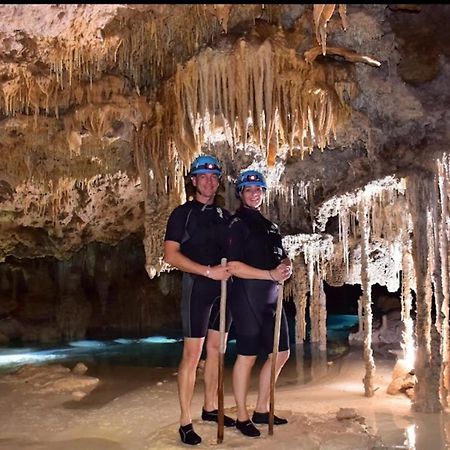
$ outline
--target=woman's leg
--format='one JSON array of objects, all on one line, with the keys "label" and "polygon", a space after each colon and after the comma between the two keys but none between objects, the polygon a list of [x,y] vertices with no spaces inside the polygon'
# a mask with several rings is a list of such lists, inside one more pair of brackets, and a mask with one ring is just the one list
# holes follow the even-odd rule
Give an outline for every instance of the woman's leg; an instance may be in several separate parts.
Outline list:
[{"label": "woman's leg", "polygon": [[247,396],[250,384],[251,372],[256,360],[256,356],[246,356],[238,354],[233,369],[233,390],[237,408],[237,421],[242,422],[249,420],[249,417],[247,409]]},{"label": "woman's leg", "polygon": [[[259,381],[258,395],[255,410],[257,412],[264,413],[269,411],[270,391],[271,370],[272,360],[272,354],[270,354],[268,358],[264,364],[260,372]],[[290,351],[286,350],[278,353],[277,357],[275,373],[275,383],[283,367],[289,358]]]}]

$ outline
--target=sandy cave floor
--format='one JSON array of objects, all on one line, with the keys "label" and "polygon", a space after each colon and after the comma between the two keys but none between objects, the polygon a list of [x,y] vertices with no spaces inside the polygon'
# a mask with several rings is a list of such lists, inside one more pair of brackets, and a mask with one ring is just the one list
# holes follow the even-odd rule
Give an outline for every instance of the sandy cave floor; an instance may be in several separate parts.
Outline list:
[{"label": "sandy cave floor", "polygon": [[[199,377],[193,402],[194,428],[204,441],[200,445],[193,447],[181,444],[178,434],[178,404],[175,368],[97,367],[94,372],[88,371],[88,375],[98,376],[101,381],[95,390],[81,400],[75,400],[68,395],[33,393],[26,387],[4,381],[0,383],[0,450],[144,450],[149,449],[166,450],[186,448],[249,449],[349,450],[370,449],[440,450],[448,448],[450,425],[449,414],[417,414],[412,411],[410,400],[402,394],[391,396],[385,392],[390,381],[394,359],[376,358],[377,366],[374,379],[375,395],[370,398],[365,397],[362,382],[364,371],[361,349],[353,349],[350,353],[332,362],[312,358],[310,365],[296,364],[292,357],[282,373],[276,390],[275,405],[276,413],[289,419],[288,425],[274,427],[274,435],[268,436],[268,426],[259,425],[262,435],[254,439],[243,436],[238,430],[225,428],[223,443],[217,445],[217,428],[215,424],[202,422],[200,418],[202,403],[201,372]],[[225,413],[235,417],[234,402],[231,389],[231,367],[225,367]],[[337,420],[336,413],[342,408],[353,408],[357,414],[354,418]],[[248,405],[253,406],[256,399],[256,378],[254,377]]]}]

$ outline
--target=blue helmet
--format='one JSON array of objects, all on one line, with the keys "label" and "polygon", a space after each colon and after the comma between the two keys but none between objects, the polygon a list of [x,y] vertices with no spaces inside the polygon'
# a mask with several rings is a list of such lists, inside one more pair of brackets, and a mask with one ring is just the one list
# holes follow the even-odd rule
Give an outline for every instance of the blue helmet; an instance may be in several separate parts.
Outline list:
[{"label": "blue helmet", "polygon": [[220,177],[222,174],[222,170],[218,161],[214,156],[206,155],[200,155],[192,162],[190,170],[190,176],[207,173],[212,173],[217,175]]},{"label": "blue helmet", "polygon": [[246,170],[241,172],[236,182],[236,194],[239,195],[243,188],[247,186],[259,186],[266,190],[267,186],[265,179],[261,172],[254,170]]}]

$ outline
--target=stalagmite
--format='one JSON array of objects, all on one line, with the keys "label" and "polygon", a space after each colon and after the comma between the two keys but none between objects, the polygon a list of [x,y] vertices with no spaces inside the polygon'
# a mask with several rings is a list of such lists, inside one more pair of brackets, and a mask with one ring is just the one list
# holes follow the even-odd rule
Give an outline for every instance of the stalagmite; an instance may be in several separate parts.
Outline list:
[{"label": "stalagmite", "polygon": [[[431,278],[433,285],[435,318],[432,331],[431,339],[431,365],[432,379],[436,381],[439,400],[442,399],[442,405],[447,404],[447,392],[445,388],[444,381],[445,366],[443,350],[445,346],[443,342],[444,333],[443,328],[448,326],[448,321],[446,315],[442,313],[442,306],[444,301],[443,286],[443,262],[441,258],[442,254],[440,247],[442,244],[441,237],[442,239],[441,225],[443,221],[446,221],[446,212],[444,212],[439,190],[439,161],[436,161],[436,170],[434,178],[431,203],[431,211],[432,229],[429,237],[433,240],[430,244],[431,249],[430,256],[431,262],[430,266]],[[448,360],[446,355],[445,360]]]},{"label": "stalagmite", "polygon": [[294,258],[291,258],[293,262],[293,271],[291,279],[285,284],[284,294],[286,298],[292,297],[294,302],[296,311],[295,332],[295,340],[296,344],[303,344],[306,338],[306,310],[308,295],[308,287],[305,282],[306,276],[306,267],[300,255]]},{"label": "stalagmite", "polygon": [[325,352],[327,345],[327,320],[326,299],[326,295],[324,289],[324,285],[323,280],[320,280],[320,285],[318,290],[319,294],[319,322],[318,326],[319,330],[319,349]]},{"label": "stalagmite", "polygon": [[409,223],[408,217],[405,221],[402,231],[403,248],[402,257],[402,275],[401,298],[401,302],[402,308],[401,313],[404,326],[404,330],[402,334],[403,340],[401,344],[403,351],[403,356],[407,366],[412,369],[414,368],[415,356],[414,323],[411,316],[412,308],[412,294],[411,290],[414,288],[413,283],[414,274],[413,273],[413,264],[411,252],[411,245]]},{"label": "stalagmite", "polygon": [[447,218],[448,213],[449,165],[449,158],[446,152],[441,160],[437,160],[437,171],[440,205],[441,214],[439,218],[439,224],[437,234],[437,240],[439,243],[439,252],[441,264],[441,280],[442,300],[440,312],[440,327],[442,345],[441,350],[443,369],[441,383],[441,400],[444,407],[448,406],[448,397],[450,389],[449,346],[449,273],[448,248],[449,230]]},{"label": "stalagmite", "polygon": [[[313,343],[320,343],[320,293],[322,281],[319,277],[315,277],[309,281],[314,283],[310,287],[310,291],[309,314],[311,326],[310,341]],[[308,269],[310,272],[312,270]]]}]

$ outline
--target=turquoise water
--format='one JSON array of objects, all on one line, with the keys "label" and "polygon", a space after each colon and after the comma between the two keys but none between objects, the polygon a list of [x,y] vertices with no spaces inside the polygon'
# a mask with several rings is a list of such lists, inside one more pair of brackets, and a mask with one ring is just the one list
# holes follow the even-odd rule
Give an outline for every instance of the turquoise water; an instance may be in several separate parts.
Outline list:
[{"label": "turquoise water", "polygon": [[329,340],[333,340],[339,338],[347,338],[349,333],[350,328],[358,324],[358,315],[331,315],[327,317],[327,336]]},{"label": "turquoise water", "polygon": [[[56,363],[75,364],[80,361],[91,366],[95,364],[107,364],[121,366],[152,367],[177,367],[182,354],[183,344],[182,336],[168,336],[156,335],[138,339],[119,338],[112,340],[82,340],[51,346],[11,346],[5,347],[0,350],[0,373],[11,372],[27,364],[35,364],[33,365]],[[330,347],[330,352],[334,352],[333,343],[346,343],[349,328],[358,322],[357,316],[343,315],[330,315],[327,320],[327,330]],[[224,361],[226,365],[231,365],[236,357],[235,342],[231,332]],[[291,340],[292,342],[294,326],[290,322]],[[342,344],[338,347],[342,350]]]}]

